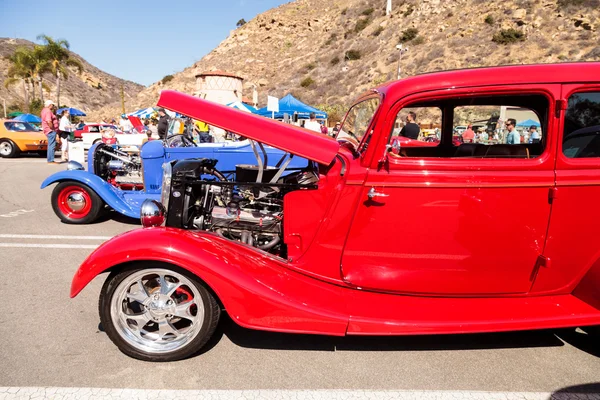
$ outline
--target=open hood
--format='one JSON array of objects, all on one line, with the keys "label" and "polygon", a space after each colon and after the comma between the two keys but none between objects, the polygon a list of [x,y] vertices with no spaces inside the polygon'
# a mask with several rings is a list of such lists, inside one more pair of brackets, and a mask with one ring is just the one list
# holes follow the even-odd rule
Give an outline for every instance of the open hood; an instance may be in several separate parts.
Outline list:
[{"label": "open hood", "polygon": [[161,94],[157,105],[207,123],[220,128],[293,154],[325,165],[331,164],[338,151],[339,145],[336,140],[326,135],[251,114],[195,97],[166,89]]},{"label": "open hood", "polygon": [[128,118],[131,123],[133,127],[137,132],[141,133],[145,131],[145,128],[139,117],[135,116],[128,116]]}]

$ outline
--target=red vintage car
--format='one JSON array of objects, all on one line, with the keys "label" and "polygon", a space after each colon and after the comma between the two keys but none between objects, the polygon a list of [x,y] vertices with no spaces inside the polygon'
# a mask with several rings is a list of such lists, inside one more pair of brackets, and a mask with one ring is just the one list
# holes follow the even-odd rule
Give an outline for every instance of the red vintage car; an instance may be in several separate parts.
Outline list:
[{"label": "red vintage car", "polygon": [[[109,272],[100,296],[99,311],[104,330],[123,353],[139,359],[158,361],[182,359],[198,352],[211,337],[223,311],[242,327],[269,331],[331,335],[399,335],[467,333],[600,325],[600,232],[593,223],[600,220],[600,209],[586,201],[600,196],[600,63],[573,64],[514,66],[444,72],[411,77],[381,87],[359,98],[347,113],[342,128],[360,142],[342,141],[171,91],[162,91],[158,105],[311,160],[309,167],[284,173],[285,162],[273,172],[258,156],[257,165],[238,165],[235,171],[219,171],[215,160],[200,159],[175,161],[164,165],[162,202],[145,202],[141,217],[145,228],[124,233],[103,244],[83,262],[72,281],[71,296],[76,296],[98,273]],[[453,123],[475,107],[477,114],[506,112],[506,132],[516,129],[513,122],[522,116],[540,123],[541,138],[537,143],[507,144],[454,143]],[[407,108],[428,115],[441,115],[441,140],[434,146],[412,144],[393,153],[394,125]]]}]

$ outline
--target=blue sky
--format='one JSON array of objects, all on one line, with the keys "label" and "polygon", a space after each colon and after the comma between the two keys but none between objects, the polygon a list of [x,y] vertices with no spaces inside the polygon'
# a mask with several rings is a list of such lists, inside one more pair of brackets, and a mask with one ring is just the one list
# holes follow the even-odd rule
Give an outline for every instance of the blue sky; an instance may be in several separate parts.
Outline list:
[{"label": "blue sky", "polygon": [[237,21],[242,18],[248,21],[266,10],[288,2],[290,0],[185,0],[155,1],[105,0],[64,2],[32,0],[0,0],[0,37],[13,37],[35,41],[38,34],[44,33],[55,38],[64,38],[68,40],[72,50],[100,69],[121,78],[148,85],[193,64],[211,51],[235,29]]}]

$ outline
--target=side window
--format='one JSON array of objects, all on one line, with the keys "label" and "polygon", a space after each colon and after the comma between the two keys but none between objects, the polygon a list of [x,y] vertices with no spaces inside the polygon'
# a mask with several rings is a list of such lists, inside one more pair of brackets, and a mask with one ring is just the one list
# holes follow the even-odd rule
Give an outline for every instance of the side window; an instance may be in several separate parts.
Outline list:
[{"label": "side window", "polygon": [[390,139],[390,143],[394,150],[405,147],[432,147],[440,145],[441,135],[442,111],[439,107],[411,107],[401,109],[397,115]]},{"label": "side window", "polygon": [[98,126],[90,126],[89,128],[89,132],[92,133],[99,133],[100,131]]},{"label": "side window", "polygon": [[356,104],[349,110],[339,131],[336,137],[339,140],[347,140],[352,143],[357,147],[360,143],[367,132],[367,130],[379,106],[380,102],[379,97],[368,99]]},{"label": "side window", "polygon": [[545,130],[550,101],[545,96],[537,95],[518,94],[514,95],[448,98],[409,105],[398,112],[390,137],[390,153],[396,157],[465,158],[522,158],[527,159],[540,157],[545,148]]},{"label": "side window", "polygon": [[568,100],[568,106],[565,117],[563,140],[563,154],[569,158],[587,158],[600,157],[600,92],[591,92],[587,93],[577,93],[572,95]]}]

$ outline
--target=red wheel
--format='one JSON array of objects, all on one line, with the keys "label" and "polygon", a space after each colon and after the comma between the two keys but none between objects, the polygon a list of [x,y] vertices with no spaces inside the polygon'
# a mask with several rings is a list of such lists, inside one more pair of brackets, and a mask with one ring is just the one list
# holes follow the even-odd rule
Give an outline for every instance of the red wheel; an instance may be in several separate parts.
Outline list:
[{"label": "red wheel", "polygon": [[92,190],[86,185],[76,182],[69,181],[59,183],[52,192],[52,205],[55,213],[64,223],[79,224],[84,224],[93,222],[98,216],[104,205],[102,199]]}]

